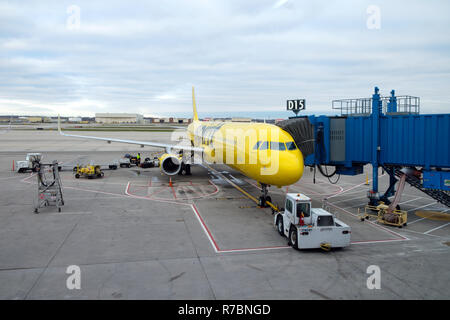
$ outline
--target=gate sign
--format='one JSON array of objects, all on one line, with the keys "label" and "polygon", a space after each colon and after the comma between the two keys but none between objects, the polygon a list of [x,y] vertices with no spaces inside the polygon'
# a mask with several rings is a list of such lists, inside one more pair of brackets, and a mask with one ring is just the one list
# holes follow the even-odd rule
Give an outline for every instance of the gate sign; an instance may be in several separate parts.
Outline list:
[{"label": "gate sign", "polygon": [[304,110],[305,108],[305,99],[299,99],[295,100],[287,100],[287,109],[288,111],[292,111],[297,114],[300,110]]}]

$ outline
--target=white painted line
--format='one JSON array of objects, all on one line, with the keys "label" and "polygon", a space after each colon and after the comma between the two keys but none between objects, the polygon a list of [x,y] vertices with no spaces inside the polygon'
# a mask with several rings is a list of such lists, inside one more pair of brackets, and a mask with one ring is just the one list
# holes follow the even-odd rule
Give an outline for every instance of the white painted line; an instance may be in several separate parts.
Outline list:
[{"label": "white painted line", "polygon": [[421,221],[427,218],[420,218],[418,219],[417,219],[411,222],[408,222],[408,226],[409,225],[413,224],[419,221]]},{"label": "white painted line", "polygon": [[73,197],[64,197],[65,200],[90,200],[107,199],[121,199],[122,197],[122,195],[117,195],[119,196],[103,197],[91,197],[93,198],[80,197],[76,198],[78,197],[71,198]]},{"label": "white painted line", "polygon": [[434,204],[437,204],[437,202],[432,202],[432,203],[419,207],[413,209],[407,210],[409,211],[407,212],[412,211],[424,208],[430,206]]},{"label": "white painted line", "polygon": [[[417,234],[424,235],[424,233],[419,232],[415,231],[405,228],[404,227],[403,232],[409,232]],[[426,235],[431,237],[442,238],[442,237],[436,235],[430,234],[426,234]],[[409,221],[408,224],[410,224]]]},{"label": "white painted line", "polygon": [[360,193],[362,194],[360,195],[366,197],[367,190],[357,190],[359,191],[348,192],[347,191],[345,195]]},{"label": "white painted line", "polygon": [[63,209],[62,211],[57,213],[52,213],[55,215],[64,215],[79,214],[92,214],[92,212],[65,212]]},{"label": "white painted line", "polygon": [[388,239],[386,240],[377,240],[359,241],[351,242],[351,245],[365,244],[376,243],[385,243],[401,241],[405,241],[405,239]]},{"label": "white painted line", "polygon": [[345,199],[333,202],[331,203],[338,203],[352,200],[359,199],[364,195],[360,195],[360,196],[353,198]]},{"label": "white painted line", "polygon": [[409,200],[399,203],[399,205],[400,205],[410,202],[418,200],[422,198],[423,197],[419,197]]},{"label": "white painted line", "polygon": [[21,176],[14,176],[10,177],[4,177],[0,178],[0,180],[2,180],[14,179],[23,178]]},{"label": "white painted line", "polygon": [[[337,193],[336,194],[329,197],[326,198],[329,199],[342,194],[347,192],[348,191],[352,190],[365,184],[365,182],[361,183],[350,188],[341,192]],[[378,176],[378,178],[380,178],[386,175],[386,173],[383,174]],[[371,179],[368,181],[370,182],[373,180]]]},{"label": "white painted line", "polygon": [[355,206],[345,207],[341,209],[344,209],[356,208],[367,205],[368,203],[368,201],[364,202],[366,203],[359,204]]},{"label": "white painted line", "polygon": [[239,185],[239,184],[243,184],[243,181],[242,180],[237,178],[230,174],[228,174],[232,179],[233,181]]},{"label": "white painted line", "polygon": [[194,204],[193,204],[191,205],[190,205],[193,212],[199,222],[209,241],[215,252],[218,253],[220,250],[211,233],[204,222],[199,213],[198,210]]},{"label": "white painted line", "polygon": [[450,222],[448,223],[447,223],[438,227],[435,228],[427,231],[423,233],[426,234],[427,234],[442,228],[450,224]]}]

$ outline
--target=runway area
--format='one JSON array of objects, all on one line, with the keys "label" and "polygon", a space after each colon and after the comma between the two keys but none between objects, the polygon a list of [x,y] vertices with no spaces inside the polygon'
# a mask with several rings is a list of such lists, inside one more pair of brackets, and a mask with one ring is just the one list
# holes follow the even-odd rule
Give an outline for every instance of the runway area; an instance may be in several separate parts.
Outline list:
[{"label": "runway area", "polygon": [[[280,236],[274,228],[272,210],[259,207],[233,186],[237,185],[257,198],[260,192],[256,182],[223,165],[193,166],[191,176],[172,176],[172,182],[156,168],[106,170],[104,178],[92,180],[75,179],[70,169],[61,172],[65,204],[60,214],[54,207],[43,208],[38,215],[33,213],[33,201],[36,196],[36,177],[30,173],[19,174],[11,170],[13,161],[23,160],[28,152],[42,152],[45,162],[53,160],[68,164],[80,157],[103,164],[116,160],[125,154],[141,152],[144,158],[160,150],[124,144],[112,144],[63,137],[52,131],[13,131],[0,135],[0,299],[450,299],[450,272],[447,268],[450,258],[450,221],[416,214],[418,210],[431,210],[450,214],[450,210],[423,193],[407,185],[399,205],[408,212],[408,225],[400,229],[379,224],[372,220],[362,222],[357,216],[358,210],[367,204],[366,194],[370,186],[365,184],[366,175],[342,176],[337,184],[332,184],[318,173],[313,184],[313,173],[306,167],[302,180],[291,186],[282,188],[270,187],[270,194],[274,203],[282,207],[285,192],[300,192],[312,198],[314,207],[321,207],[325,202],[336,216],[352,227],[352,244],[347,248],[326,252],[319,250],[297,251],[288,246],[287,239]],[[172,143],[174,132],[96,132],[95,135]],[[81,269],[81,289],[67,289],[67,268],[73,264]],[[381,289],[367,288],[368,266],[379,266],[381,273]],[[386,190],[389,178],[380,169],[380,190]],[[365,170],[371,180],[371,168],[366,166]]]}]

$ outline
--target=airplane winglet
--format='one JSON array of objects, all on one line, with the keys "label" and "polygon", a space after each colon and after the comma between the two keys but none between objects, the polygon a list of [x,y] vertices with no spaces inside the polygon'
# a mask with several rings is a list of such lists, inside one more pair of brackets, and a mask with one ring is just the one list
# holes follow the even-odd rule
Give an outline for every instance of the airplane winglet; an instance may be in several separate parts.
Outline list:
[{"label": "airplane winglet", "polygon": [[194,89],[194,85],[192,88],[192,95],[193,111],[193,121],[197,121],[199,120],[198,117],[196,105]]}]

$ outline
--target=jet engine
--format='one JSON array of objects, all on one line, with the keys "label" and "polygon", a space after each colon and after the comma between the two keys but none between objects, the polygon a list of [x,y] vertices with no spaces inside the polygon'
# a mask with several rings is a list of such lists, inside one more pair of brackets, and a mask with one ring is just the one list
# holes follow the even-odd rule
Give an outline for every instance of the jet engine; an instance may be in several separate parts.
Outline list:
[{"label": "jet engine", "polygon": [[183,162],[182,161],[182,157],[178,155],[172,154],[166,154],[168,153],[164,154],[159,158],[161,171],[167,175],[175,175],[179,173],[182,167]]}]

